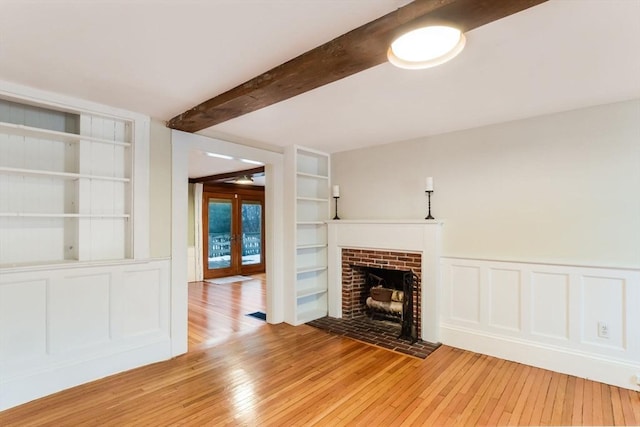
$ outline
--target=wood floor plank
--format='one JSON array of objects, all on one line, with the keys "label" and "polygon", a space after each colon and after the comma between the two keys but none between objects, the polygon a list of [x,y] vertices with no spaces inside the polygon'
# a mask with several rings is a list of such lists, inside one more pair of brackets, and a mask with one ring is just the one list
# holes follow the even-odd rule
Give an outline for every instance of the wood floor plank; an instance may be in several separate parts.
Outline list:
[{"label": "wood floor plank", "polygon": [[585,425],[595,423],[618,425],[637,425],[640,420],[640,394],[636,392],[444,346],[422,360],[335,335],[307,326],[272,325],[246,316],[248,312],[264,310],[264,276],[257,276],[254,280],[226,285],[189,284],[189,352],[176,358],[119,374],[61,392],[0,413],[0,423],[3,427],[24,426],[192,426],[215,425],[305,426],[492,425]]},{"label": "wood floor plank", "polygon": [[536,396],[532,396],[534,405],[530,421],[530,425],[540,425],[544,409],[549,386],[551,381],[552,373],[548,371],[543,371],[542,380],[539,387],[536,391]]},{"label": "wood floor plank", "polygon": [[576,377],[568,376],[564,400],[563,401],[563,408],[561,418],[560,425],[571,425],[571,420],[573,408],[573,405],[575,394]]},{"label": "wood floor plank", "polygon": [[511,395],[513,388],[518,380],[519,376],[518,366],[514,364],[514,365],[509,366],[511,373],[509,380],[505,385],[505,388],[501,391],[499,399],[492,412],[487,422],[488,425],[497,425],[499,421],[503,416],[505,407]]},{"label": "wood floor plank", "polygon": [[605,384],[600,384],[601,392],[601,398],[602,420],[602,425],[614,425],[614,421],[612,403],[611,387]]},{"label": "wood floor plank", "polygon": [[583,422],[587,425],[594,425],[593,408],[593,396],[594,398],[593,389],[593,382],[589,381],[584,381],[584,398],[585,404],[583,404],[582,418]]},{"label": "wood floor plank", "polygon": [[558,387],[559,379],[559,375],[552,374],[549,384],[549,387],[546,394],[546,399],[544,403],[541,417],[540,421],[542,425],[551,425],[551,421],[553,410],[555,400]]},{"label": "wood floor plank", "polygon": [[619,426],[626,424],[625,423],[619,389],[615,387],[611,387],[611,395],[612,413],[614,421],[612,425]]},{"label": "wood floor plank", "polygon": [[527,406],[527,397],[530,396],[531,390],[535,381],[536,377],[534,373],[534,369],[528,367],[528,371],[526,375],[526,379],[521,392],[517,394],[518,398],[514,407],[511,413],[508,424],[510,425],[514,425],[521,421],[523,418],[524,411]]},{"label": "wood floor plank", "polygon": [[481,425],[487,425],[492,417],[499,417],[503,409],[506,400],[503,397],[506,387],[516,371],[517,365],[509,363],[504,363],[501,369],[500,378],[499,382],[488,390],[489,398],[480,415],[477,422]]},{"label": "wood floor plank", "polygon": [[490,394],[486,391],[496,386],[501,380],[503,375],[506,370],[503,368],[506,361],[502,360],[498,360],[493,366],[492,371],[488,374],[487,378],[484,378],[481,385],[471,398],[469,402],[454,422],[457,424],[464,425],[477,425],[478,421],[482,414],[487,401],[491,398]]},{"label": "wood floor plank", "polygon": [[550,402],[553,406],[550,422],[551,425],[561,425],[562,421],[563,410],[566,403],[566,396],[568,380],[568,376],[564,375],[558,374],[559,379],[558,384],[553,402]]},{"label": "wood floor plank", "polygon": [[[626,425],[640,425],[640,417],[636,418],[635,412],[640,410],[637,397],[639,392],[634,392],[629,390],[623,389],[619,389],[621,399],[621,403],[623,410],[625,422]],[[637,409],[634,412],[634,406]]]},{"label": "wood floor plank", "polygon": [[624,390],[630,395],[631,407],[632,409],[634,414],[634,418],[636,423],[640,424],[640,392],[635,392],[628,390]]},{"label": "wood floor plank", "polygon": [[478,360],[478,356],[470,353],[458,359],[449,369],[454,373],[453,377],[443,376],[420,395],[422,399],[418,405],[411,411],[405,411],[401,416],[403,425],[419,425],[427,422],[426,418],[433,414],[439,414],[441,409],[446,406],[445,400],[451,393],[452,388],[461,383],[470,367]]},{"label": "wood floor plank", "polygon": [[581,378],[576,378],[576,386],[574,396],[573,408],[572,419],[571,421],[572,425],[583,425],[583,417],[582,417],[584,401],[584,386],[585,380]]}]

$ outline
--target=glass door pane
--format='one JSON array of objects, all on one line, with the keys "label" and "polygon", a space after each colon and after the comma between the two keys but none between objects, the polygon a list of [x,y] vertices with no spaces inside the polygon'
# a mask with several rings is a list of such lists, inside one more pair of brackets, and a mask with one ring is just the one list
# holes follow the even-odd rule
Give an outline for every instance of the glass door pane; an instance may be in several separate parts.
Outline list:
[{"label": "glass door pane", "polygon": [[258,264],[262,264],[262,225],[263,221],[262,216],[262,204],[260,201],[244,200],[241,202],[242,246],[242,266]]},{"label": "glass door pane", "polygon": [[232,228],[232,199],[227,199],[208,198],[208,205],[208,270],[214,270],[223,269],[231,267],[231,245],[233,233]]}]

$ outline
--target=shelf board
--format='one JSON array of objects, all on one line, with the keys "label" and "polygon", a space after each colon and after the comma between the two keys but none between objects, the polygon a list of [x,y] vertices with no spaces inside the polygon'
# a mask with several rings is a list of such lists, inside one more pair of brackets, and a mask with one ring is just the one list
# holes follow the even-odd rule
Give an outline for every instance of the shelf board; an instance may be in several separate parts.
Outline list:
[{"label": "shelf board", "polygon": [[297,245],[296,248],[297,249],[301,250],[319,248],[326,248],[327,246],[327,244],[307,244],[305,245]]},{"label": "shelf board", "polygon": [[308,310],[302,311],[297,313],[297,324],[305,323],[328,315],[328,310],[324,309],[315,309],[313,310]]},{"label": "shelf board", "polygon": [[25,175],[49,177],[64,179],[88,179],[109,181],[126,183],[131,181],[129,178],[110,177],[85,174],[62,172],[45,171],[41,170],[27,169],[20,168],[0,167],[0,173],[19,175]]},{"label": "shelf board", "polygon": [[319,175],[303,172],[296,172],[297,176],[300,177],[316,179],[323,180],[327,180],[330,178],[327,176],[323,175]]},{"label": "shelf board", "polygon": [[316,272],[323,271],[327,269],[327,266],[309,266],[307,267],[301,267],[296,270],[296,273],[299,274]]},{"label": "shelf board", "polygon": [[53,266],[63,266],[69,264],[77,264],[79,260],[75,259],[67,259],[63,260],[53,260],[38,262],[21,262],[0,264],[0,269],[14,269],[34,267]]},{"label": "shelf board", "polygon": [[32,218],[87,218],[110,219],[126,219],[130,218],[130,214],[88,214],[66,213],[20,213],[16,212],[10,213],[11,212],[4,213],[0,212],[0,217],[9,217]]},{"label": "shelf board", "polygon": [[23,125],[4,122],[0,122],[0,132],[15,135],[62,142],[76,143],[80,141],[86,141],[125,147],[129,147],[132,143],[121,141],[116,141],[100,138],[51,130]]},{"label": "shelf board", "polygon": [[316,295],[319,295],[327,293],[327,289],[315,288],[317,289],[311,289],[299,290],[297,293],[296,298],[298,299]]}]

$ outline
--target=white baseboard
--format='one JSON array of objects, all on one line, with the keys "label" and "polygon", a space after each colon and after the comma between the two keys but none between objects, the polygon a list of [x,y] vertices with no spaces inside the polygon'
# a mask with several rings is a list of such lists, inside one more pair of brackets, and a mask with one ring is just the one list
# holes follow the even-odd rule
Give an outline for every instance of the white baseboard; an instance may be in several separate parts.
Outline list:
[{"label": "white baseboard", "polygon": [[592,380],[633,390],[640,391],[640,385],[637,384],[640,373],[640,363],[635,365],[624,361],[619,361],[557,347],[492,334],[441,323],[441,338],[443,344],[532,366]]}]

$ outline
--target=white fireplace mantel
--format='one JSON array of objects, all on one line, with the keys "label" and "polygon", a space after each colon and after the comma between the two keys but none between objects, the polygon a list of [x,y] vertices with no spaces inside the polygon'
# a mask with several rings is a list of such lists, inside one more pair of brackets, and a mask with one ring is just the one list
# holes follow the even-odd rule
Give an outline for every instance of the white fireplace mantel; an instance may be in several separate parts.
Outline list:
[{"label": "white fireplace mantel", "polygon": [[421,339],[434,343],[439,342],[440,318],[439,308],[441,295],[440,274],[439,270],[441,251],[441,233],[443,222],[438,220],[334,220],[328,222],[328,308],[330,317],[342,318],[342,248],[401,251],[421,253],[422,259],[422,302],[422,333]]}]

